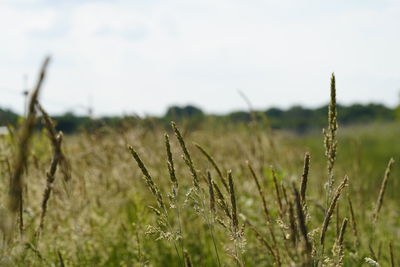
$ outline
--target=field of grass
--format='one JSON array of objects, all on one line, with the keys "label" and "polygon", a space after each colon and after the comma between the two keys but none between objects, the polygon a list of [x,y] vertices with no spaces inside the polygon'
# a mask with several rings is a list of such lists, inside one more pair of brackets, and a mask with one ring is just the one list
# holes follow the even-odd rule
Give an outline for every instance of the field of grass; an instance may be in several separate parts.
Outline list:
[{"label": "field of grass", "polygon": [[361,125],[336,129],[333,98],[325,136],[320,132],[299,136],[286,132],[271,131],[266,123],[254,122],[248,125],[228,125],[190,130],[181,125],[172,124],[168,131],[156,125],[131,127],[123,130],[101,129],[94,132],[65,136],[59,135],[48,120],[42,132],[32,134],[32,122],[36,110],[49,119],[33,97],[29,117],[11,135],[0,137],[0,266],[363,266],[399,266],[400,255],[398,207],[399,167],[391,158],[398,160],[400,155],[400,124]]}]

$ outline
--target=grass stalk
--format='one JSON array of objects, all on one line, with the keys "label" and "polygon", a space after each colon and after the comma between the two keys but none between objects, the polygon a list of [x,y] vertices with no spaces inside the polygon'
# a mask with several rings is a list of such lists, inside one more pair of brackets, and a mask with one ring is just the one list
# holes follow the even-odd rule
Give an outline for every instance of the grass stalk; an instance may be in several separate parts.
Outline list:
[{"label": "grass stalk", "polygon": [[336,190],[332,200],[325,215],[322,227],[320,239],[320,244],[322,247],[322,251],[324,251],[324,245],[326,233],[333,213],[334,211],[339,198],[343,190],[347,185],[348,181],[348,177],[346,175],[344,179],[342,182],[338,187]]},{"label": "grass stalk", "polygon": [[391,158],[385,171],[385,173],[380,189],[378,198],[376,203],[375,208],[373,215],[373,221],[374,223],[377,221],[379,212],[382,206],[383,200],[383,199],[387,185],[388,179],[390,175],[392,167],[394,163],[394,162],[393,158]]},{"label": "grass stalk", "polygon": [[20,233],[23,234],[23,183],[24,185],[23,176],[23,172],[25,168],[28,156],[31,138],[32,136],[36,120],[36,103],[40,93],[46,74],[47,67],[50,61],[48,56],[43,62],[36,85],[31,95],[28,107],[28,112],[27,117],[20,131],[19,140],[18,138],[19,144],[14,163],[14,170],[12,176],[9,193],[9,200],[8,207],[12,214],[19,213],[19,219]]}]

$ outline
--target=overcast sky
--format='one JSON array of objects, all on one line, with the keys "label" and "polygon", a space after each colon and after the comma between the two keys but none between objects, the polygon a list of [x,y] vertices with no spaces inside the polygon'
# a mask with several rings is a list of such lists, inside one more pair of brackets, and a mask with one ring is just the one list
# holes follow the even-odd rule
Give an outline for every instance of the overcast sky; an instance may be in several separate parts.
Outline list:
[{"label": "overcast sky", "polygon": [[332,71],[336,73],[338,102],[346,104],[353,103],[379,102],[394,106],[399,102],[400,80],[400,0],[338,0],[334,1],[290,0],[133,0],[129,1],[95,0],[0,0],[0,107],[23,111],[23,100],[24,74],[30,88],[34,84],[39,67],[45,55],[49,54],[53,57],[41,98],[44,106],[53,114],[71,110],[81,114],[89,106],[93,106],[96,115],[129,113],[148,114],[161,114],[172,104],[194,104],[209,112],[226,112],[247,107],[237,90],[244,92],[256,108],[264,109],[273,106],[285,108],[297,104],[313,107],[327,103],[329,96],[329,78]]}]

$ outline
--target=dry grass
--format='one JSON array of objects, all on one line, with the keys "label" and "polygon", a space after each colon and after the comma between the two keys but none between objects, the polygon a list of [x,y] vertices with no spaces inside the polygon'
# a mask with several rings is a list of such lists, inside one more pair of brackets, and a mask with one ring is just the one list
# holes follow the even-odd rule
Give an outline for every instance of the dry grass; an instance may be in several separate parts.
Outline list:
[{"label": "dry grass", "polygon": [[[124,131],[92,132],[63,137],[55,129],[48,114],[39,106],[45,122],[47,135],[41,132],[27,135],[32,142],[30,148],[23,139],[0,138],[0,158],[13,164],[0,164],[0,177],[12,177],[11,187],[8,179],[0,180],[1,225],[0,266],[253,266],[360,266],[365,263],[374,266],[397,266],[396,252],[400,246],[394,238],[400,227],[397,218],[398,199],[395,194],[398,181],[388,178],[399,174],[391,159],[381,182],[379,153],[362,154],[372,167],[355,168],[350,146],[343,145],[341,150],[337,150],[337,143],[348,142],[337,134],[335,79],[332,75],[331,97],[328,128],[325,134],[325,147],[321,136],[312,137],[312,146],[301,145],[300,138],[277,133],[273,136],[262,127],[249,126],[245,128],[226,126],[230,129],[187,131],[173,123],[167,133],[156,125],[151,128],[140,125]],[[16,230],[5,226],[4,222],[19,210],[24,223],[24,230],[21,237]],[[386,157],[399,155],[394,144],[386,146]],[[344,178],[334,191],[333,173]],[[328,183],[326,189],[326,171],[328,164]],[[26,123],[21,125],[22,132],[26,131]],[[25,203],[22,209],[19,201],[23,198]],[[346,232],[348,224],[353,234]],[[378,195],[376,203],[370,198]],[[4,205],[10,198],[12,205]],[[347,193],[347,202],[342,200]]]}]

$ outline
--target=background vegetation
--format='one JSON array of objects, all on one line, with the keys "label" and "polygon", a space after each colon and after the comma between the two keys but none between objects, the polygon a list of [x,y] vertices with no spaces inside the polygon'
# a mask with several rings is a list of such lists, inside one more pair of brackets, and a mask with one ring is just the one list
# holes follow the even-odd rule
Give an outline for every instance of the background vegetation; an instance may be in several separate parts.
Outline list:
[{"label": "background vegetation", "polygon": [[[204,125],[227,123],[238,124],[246,124],[253,120],[254,113],[256,121],[261,121],[267,119],[270,126],[274,129],[281,129],[293,131],[302,134],[325,127],[326,121],[326,115],[328,111],[328,105],[313,109],[295,106],[285,110],[277,108],[271,108],[264,111],[253,111],[253,113],[248,111],[236,111],[224,115],[206,114],[200,108],[190,105],[186,106],[171,106],[162,117],[155,117],[149,116],[145,118],[141,118],[137,116],[122,116],[91,118],[87,116],[78,116],[71,112],[59,115],[53,117],[57,123],[56,128],[66,133],[74,133],[82,130],[86,130],[100,127],[106,125],[115,128],[122,127],[127,124],[131,125],[139,122],[154,123],[161,124],[164,128],[168,127],[170,121],[182,122],[195,128]],[[399,108],[390,108],[380,104],[372,104],[355,104],[347,106],[337,105],[338,113],[338,122],[343,126],[355,125],[377,122],[393,122],[400,118]],[[0,109],[0,125],[16,125],[18,118],[17,114],[9,110],[4,110]]]}]

